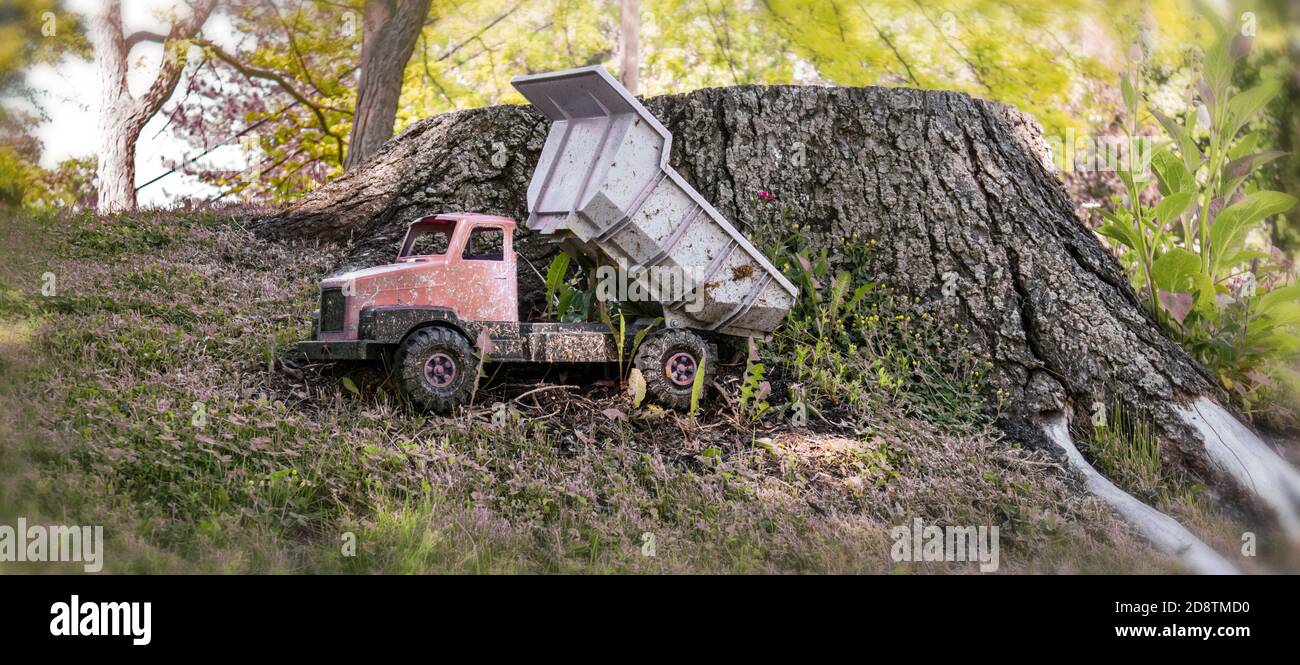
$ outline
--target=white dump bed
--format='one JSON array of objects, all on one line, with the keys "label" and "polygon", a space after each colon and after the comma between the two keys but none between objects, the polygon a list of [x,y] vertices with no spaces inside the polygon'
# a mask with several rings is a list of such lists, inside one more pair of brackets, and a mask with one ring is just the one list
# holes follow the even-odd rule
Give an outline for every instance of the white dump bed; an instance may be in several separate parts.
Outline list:
[{"label": "white dump bed", "polygon": [[[511,81],[515,88],[553,122],[528,191],[528,228],[552,236],[608,265],[623,265],[661,305],[667,324],[742,336],[765,336],[775,329],[794,304],[798,291],[764,256],[668,164],[672,137],[668,130],[601,66],[519,77]],[[673,275],[687,281],[685,290],[664,288]],[[672,297],[702,287],[686,299]]]}]

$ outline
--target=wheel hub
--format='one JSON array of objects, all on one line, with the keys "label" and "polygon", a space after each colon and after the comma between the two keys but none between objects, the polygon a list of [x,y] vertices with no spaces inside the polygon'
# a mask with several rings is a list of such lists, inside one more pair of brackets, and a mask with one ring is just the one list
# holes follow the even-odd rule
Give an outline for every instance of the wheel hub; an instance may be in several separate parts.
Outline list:
[{"label": "wheel hub", "polygon": [[665,363],[664,368],[665,376],[674,384],[678,386],[688,386],[693,384],[697,367],[697,363],[694,357],[686,352],[679,352],[669,357]]},{"label": "wheel hub", "polygon": [[457,371],[455,361],[447,354],[440,352],[435,352],[426,362],[424,368],[425,377],[429,384],[436,388],[444,388],[452,384],[455,379]]}]

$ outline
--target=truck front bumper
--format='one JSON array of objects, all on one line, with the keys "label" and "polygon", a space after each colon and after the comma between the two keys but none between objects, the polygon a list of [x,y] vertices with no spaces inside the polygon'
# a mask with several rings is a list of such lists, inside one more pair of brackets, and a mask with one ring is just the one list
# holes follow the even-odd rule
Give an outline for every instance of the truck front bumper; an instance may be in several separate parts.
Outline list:
[{"label": "truck front bumper", "polygon": [[387,345],[369,340],[352,340],[350,341],[304,341],[298,343],[296,349],[310,360],[330,361],[343,360],[376,360],[381,357]]}]

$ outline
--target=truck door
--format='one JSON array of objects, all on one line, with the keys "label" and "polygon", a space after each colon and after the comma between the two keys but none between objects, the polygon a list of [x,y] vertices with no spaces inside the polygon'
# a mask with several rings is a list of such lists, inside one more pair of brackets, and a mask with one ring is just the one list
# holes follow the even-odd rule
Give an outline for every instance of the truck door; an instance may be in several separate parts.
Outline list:
[{"label": "truck door", "polygon": [[462,296],[456,310],[462,318],[481,321],[517,321],[517,289],[512,239],[502,226],[487,224],[472,226],[465,238],[456,269],[457,290]]}]

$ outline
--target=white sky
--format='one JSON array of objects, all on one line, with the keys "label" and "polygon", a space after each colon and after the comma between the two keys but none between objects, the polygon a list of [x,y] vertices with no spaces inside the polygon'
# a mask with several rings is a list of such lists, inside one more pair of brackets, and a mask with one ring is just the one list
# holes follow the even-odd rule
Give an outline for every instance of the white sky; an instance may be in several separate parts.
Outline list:
[{"label": "white sky", "polygon": [[[28,72],[27,79],[49,119],[38,128],[36,134],[43,144],[42,166],[52,167],[64,159],[90,155],[96,153],[100,132],[98,125],[99,87],[93,61],[66,58],[55,65],[39,65]],[[136,173],[138,186],[166,172],[163,159],[180,160],[191,148],[165,129],[166,119],[160,112],[145,126],[137,146]],[[190,177],[177,172],[139,191],[140,205],[167,206],[188,195],[211,196],[215,191]],[[169,24],[157,18],[182,5],[174,0],[123,0],[124,33],[128,34],[143,29],[166,33]],[[161,58],[161,44],[144,43],[131,50],[128,83],[133,94],[142,94],[152,82]],[[204,35],[224,45],[233,40],[230,23],[218,10],[205,24]],[[202,163],[239,164],[240,150],[237,144],[222,148],[203,158]],[[68,7],[86,17],[100,6],[101,0],[68,0]],[[176,91],[179,95],[186,85],[183,79]]]}]

